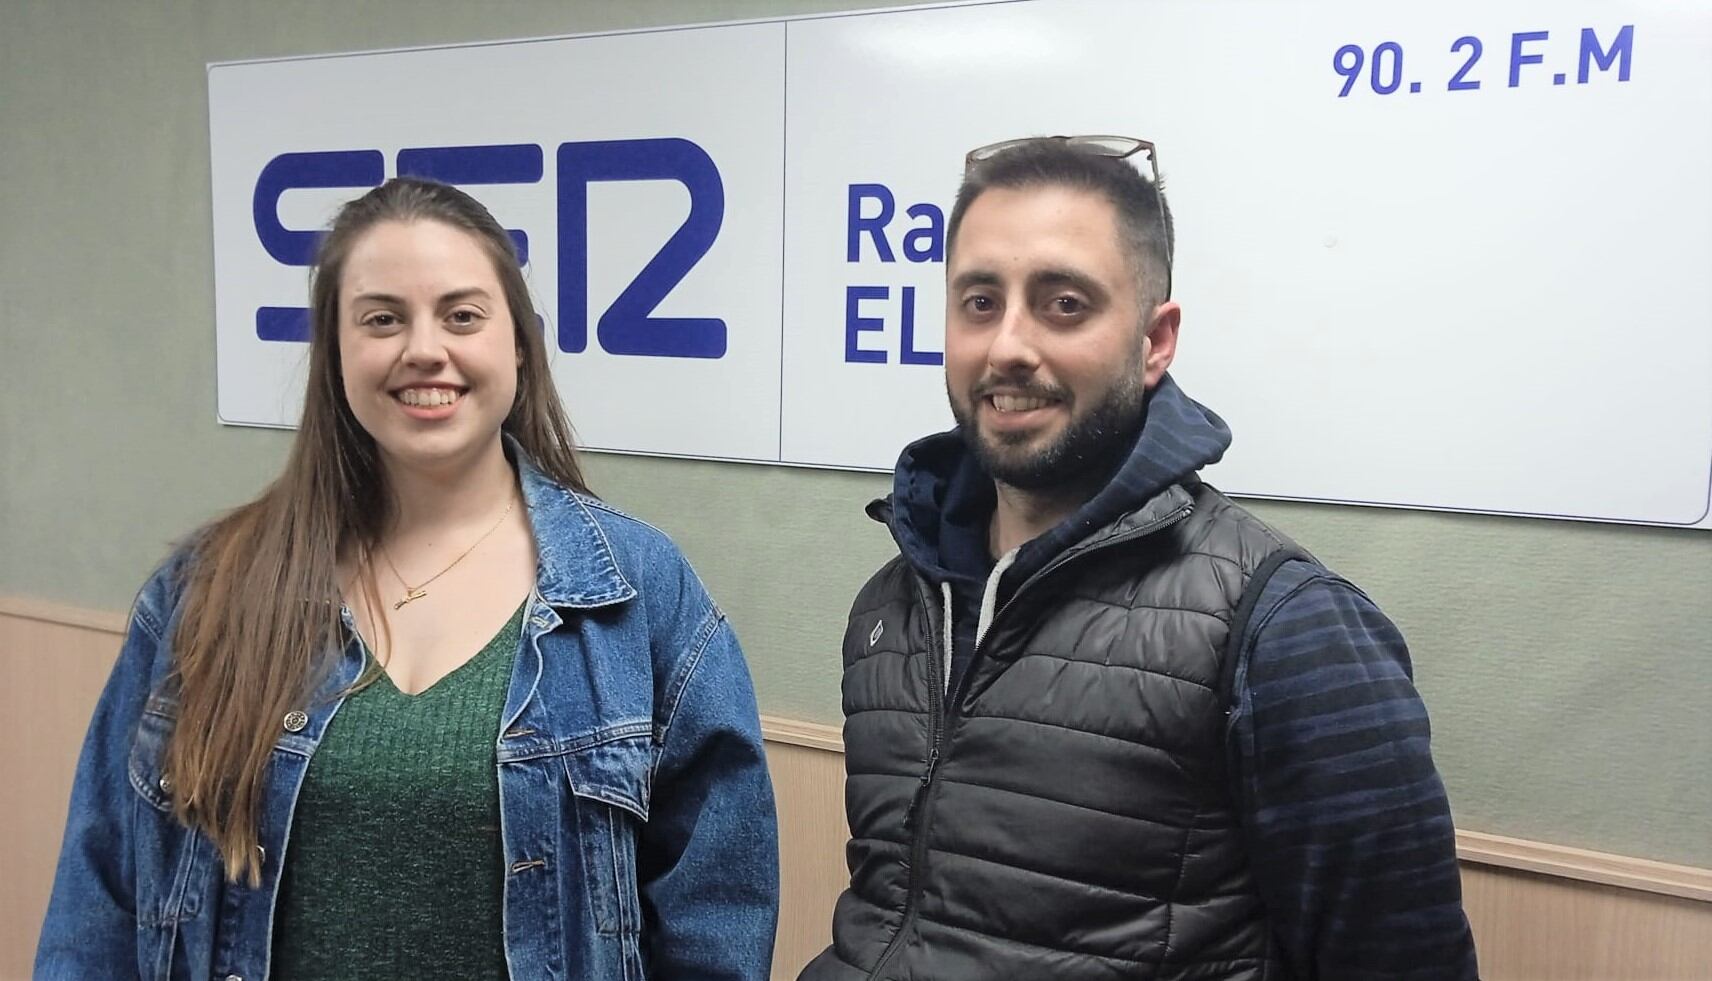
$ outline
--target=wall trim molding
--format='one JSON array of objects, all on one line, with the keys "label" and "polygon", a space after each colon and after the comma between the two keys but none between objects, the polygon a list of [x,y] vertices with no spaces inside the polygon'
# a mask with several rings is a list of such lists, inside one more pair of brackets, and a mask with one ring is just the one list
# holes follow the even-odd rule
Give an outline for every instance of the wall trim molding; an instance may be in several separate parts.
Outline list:
[{"label": "wall trim molding", "polygon": [[[1712,869],[1679,865],[1485,833],[1459,830],[1457,834],[1458,859],[1474,864],[1600,884],[1712,904]],[[123,636],[129,615],[18,596],[0,596],[0,615],[49,624]],[[762,716],[763,736],[770,742],[835,753],[844,751],[840,727],[773,716]]]},{"label": "wall trim molding", "polygon": [[842,730],[838,727],[775,716],[763,715],[760,720],[765,741],[821,750],[843,754]]},{"label": "wall trim molding", "polygon": [[128,624],[128,613],[114,613],[107,611],[95,610],[26,597],[0,596],[0,615],[58,625],[124,635]]},{"label": "wall trim molding", "polygon": [[1465,862],[1537,873],[1712,903],[1712,869],[1671,864],[1535,841],[1461,830],[1457,832],[1457,856]]}]

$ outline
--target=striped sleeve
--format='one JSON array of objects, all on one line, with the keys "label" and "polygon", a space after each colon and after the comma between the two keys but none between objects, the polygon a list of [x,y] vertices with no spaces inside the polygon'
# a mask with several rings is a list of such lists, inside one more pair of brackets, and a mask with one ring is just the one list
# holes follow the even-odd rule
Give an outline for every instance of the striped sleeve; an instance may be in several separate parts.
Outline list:
[{"label": "striped sleeve", "polygon": [[1289,561],[1264,586],[1238,650],[1230,733],[1231,771],[1257,885],[1276,935],[1298,979],[1476,979],[1474,944],[1461,903],[1460,877],[1448,800],[1430,755],[1428,717],[1413,682],[1408,652],[1398,629],[1356,588],[1309,561]]}]

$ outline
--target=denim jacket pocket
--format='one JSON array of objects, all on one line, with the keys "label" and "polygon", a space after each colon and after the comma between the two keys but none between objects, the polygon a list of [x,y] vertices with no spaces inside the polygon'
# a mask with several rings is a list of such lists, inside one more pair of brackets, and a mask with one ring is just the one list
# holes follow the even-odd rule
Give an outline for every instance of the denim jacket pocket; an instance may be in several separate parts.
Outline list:
[{"label": "denim jacket pocket", "polygon": [[211,849],[199,847],[200,836],[178,821],[172,812],[170,786],[162,770],[166,744],[176,718],[176,703],[157,695],[149,699],[139,721],[127,765],[130,784],[141,799],[134,831],[133,849],[136,863],[136,912],[139,928],[166,928],[169,944],[173,927],[200,914],[204,891],[202,878],[212,871]]},{"label": "denim jacket pocket", "polygon": [[585,871],[584,880],[597,932],[604,936],[637,935],[641,929],[641,914],[637,883],[636,840],[648,817],[649,794],[655,750],[646,726],[641,733],[622,732],[562,756],[575,802],[577,829]]},{"label": "denim jacket pocket", "polygon": [[157,812],[171,813],[170,785],[166,781],[163,770],[166,743],[173,727],[177,712],[177,704],[159,695],[149,699],[139,721],[128,762],[128,776],[133,789]]}]

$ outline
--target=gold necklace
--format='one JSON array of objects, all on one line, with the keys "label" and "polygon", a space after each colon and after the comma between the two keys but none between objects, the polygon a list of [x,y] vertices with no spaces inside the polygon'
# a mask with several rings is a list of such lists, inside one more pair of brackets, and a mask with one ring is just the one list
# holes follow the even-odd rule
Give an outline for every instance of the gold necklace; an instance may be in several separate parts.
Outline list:
[{"label": "gold necklace", "polygon": [[383,558],[400,584],[405,590],[405,595],[393,604],[393,608],[396,612],[409,603],[426,596],[425,587],[448,572],[471,553],[504,522],[515,506],[516,499],[514,496],[505,510],[492,526],[469,547],[444,568],[416,586],[412,586],[405,581],[383,545],[380,549]]}]

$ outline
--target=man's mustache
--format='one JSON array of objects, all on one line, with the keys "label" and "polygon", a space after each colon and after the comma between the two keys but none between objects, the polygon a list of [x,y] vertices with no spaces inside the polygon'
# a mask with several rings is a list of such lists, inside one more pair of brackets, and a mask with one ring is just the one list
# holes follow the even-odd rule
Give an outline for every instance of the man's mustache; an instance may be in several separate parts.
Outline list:
[{"label": "man's mustache", "polygon": [[982,380],[972,387],[970,394],[973,400],[980,400],[1000,391],[1006,394],[1027,398],[1035,398],[1057,401],[1068,401],[1070,393],[1067,389],[1027,379],[1001,378],[988,378]]}]

